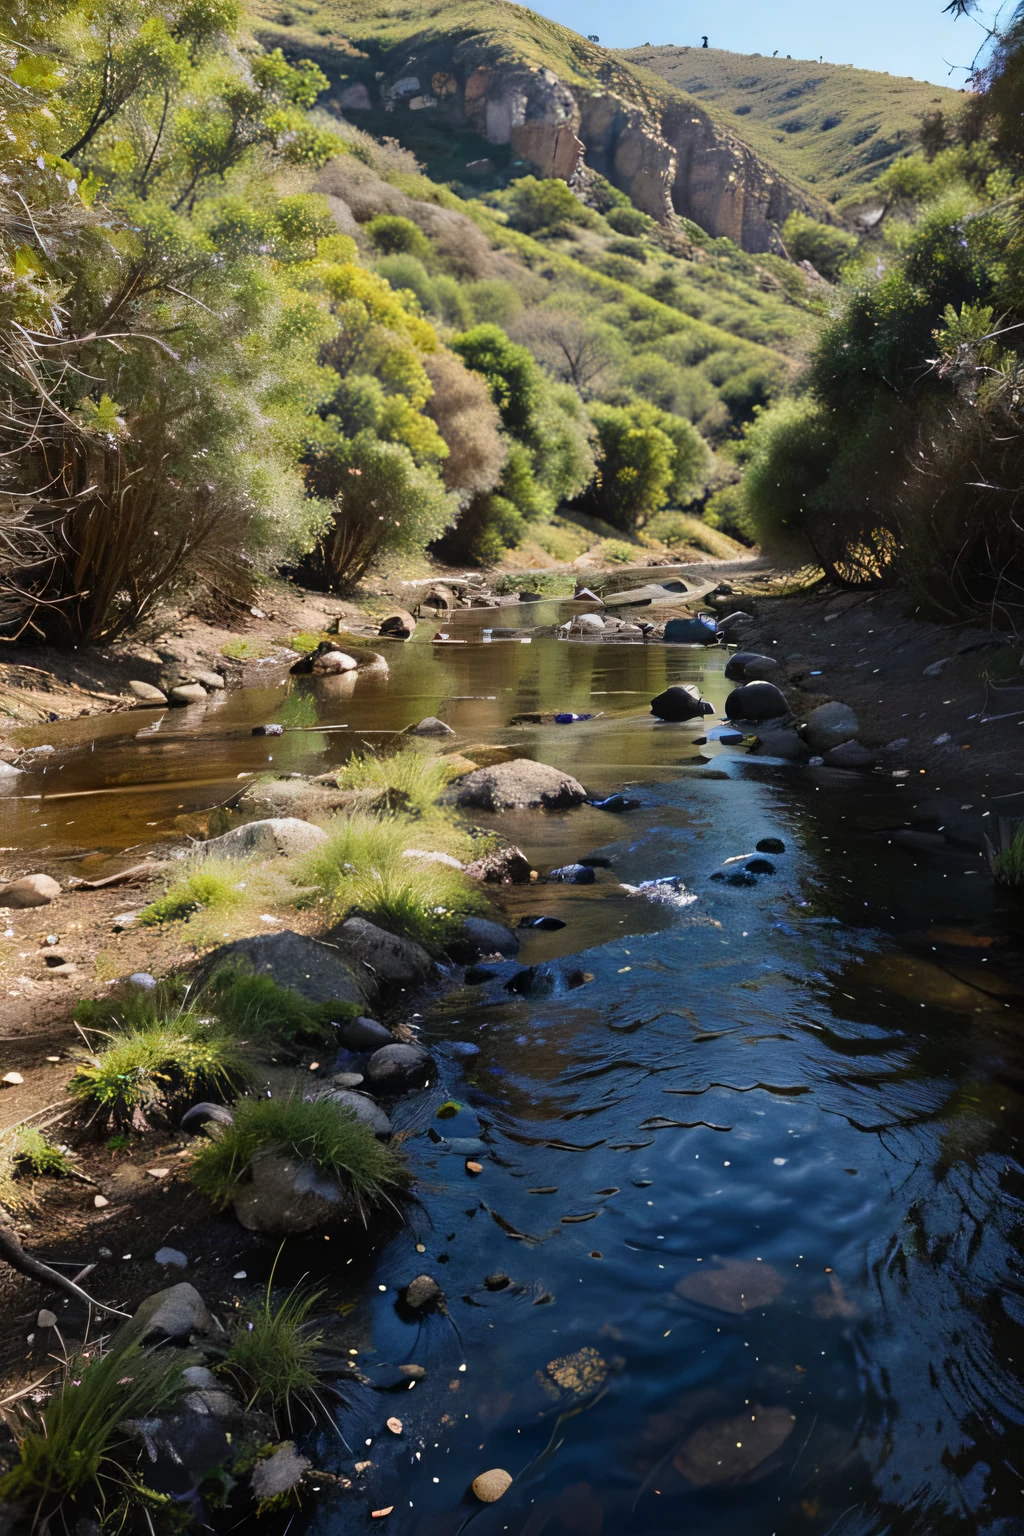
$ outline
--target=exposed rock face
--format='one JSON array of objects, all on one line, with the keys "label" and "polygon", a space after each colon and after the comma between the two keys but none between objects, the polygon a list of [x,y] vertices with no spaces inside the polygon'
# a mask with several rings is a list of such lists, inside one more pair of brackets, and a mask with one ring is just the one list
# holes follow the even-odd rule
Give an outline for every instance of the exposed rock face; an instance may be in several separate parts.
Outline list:
[{"label": "exposed rock face", "polygon": [[494,145],[510,144],[514,153],[536,166],[541,177],[572,180],[585,148],[577,135],[581,116],[573,92],[548,69],[533,70],[524,66],[509,65],[492,67],[481,64],[466,79],[463,96],[463,110],[468,124]]}]

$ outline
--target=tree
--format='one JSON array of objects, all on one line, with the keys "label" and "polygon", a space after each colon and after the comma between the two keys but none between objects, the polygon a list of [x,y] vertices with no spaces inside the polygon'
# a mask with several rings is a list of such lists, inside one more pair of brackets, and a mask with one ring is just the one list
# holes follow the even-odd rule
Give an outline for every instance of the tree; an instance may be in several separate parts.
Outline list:
[{"label": "tree", "polygon": [[457,505],[433,472],[417,468],[411,454],[402,444],[381,442],[369,431],[361,431],[352,439],[340,441],[330,453],[314,457],[310,470],[311,490],[330,503],[330,520],[308,565],[311,573],[333,590],[349,590],[384,553],[422,552],[428,543],[438,538],[454,520]]},{"label": "tree", "polygon": [[843,265],[857,249],[857,238],[848,231],[822,223],[795,209],[790,214],[782,228],[782,238],[793,261],[808,261],[823,277],[833,282],[837,280]]},{"label": "tree", "polygon": [[610,327],[587,319],[571,310],[546,308],[530,309],[513,323],[512,336],[527,347],[543,368],[554,378],[570,384],[585,398],[597,390],[626,352],[625,344]]},{"label": "tree", "polygon": [[483,377],[467,369],[461,360],[447,349],[441,349],[423,360],[434,393],[425,408],[435,423],[449,451],[442,467],[444,482],[449,489],[467,495],[490,492],[498,482],[507,453],[507,444],[500,435],[500,418]]},{"label": "tree", "polygon": [[512,183],[505,197],[510,220],[514,227],[528,233],[554,229],[561,225],[595,223],[594,215],[575,195],[563,180],[555,179],[540,180],[531,175],[520,178]]},{"label": "tree", "polygon": [[450,343],[451,350],[462,358],[467,367],[484,377],[506,431],[525,439],[532,431],[541,398],[542,384],[540,370],[527,348],[513,343],[501,328],[492,324],[482,324],[454,337]]},{"label": "tree", "polygon": [[597,474],[577,502],[587,512],[626,532],[633,532],[671,500],[684,505],[701,486],[711,461],[705,444],[690,424],[643,402],[624,407],[596,403],[589,408],[598,441]]}]

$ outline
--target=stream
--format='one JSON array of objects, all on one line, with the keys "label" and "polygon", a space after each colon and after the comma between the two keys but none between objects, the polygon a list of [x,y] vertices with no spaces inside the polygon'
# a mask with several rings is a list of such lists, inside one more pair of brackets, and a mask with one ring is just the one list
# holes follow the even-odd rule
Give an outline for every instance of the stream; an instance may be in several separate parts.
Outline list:
[{"label": "stream", "polygon": [[[326,1498],[302,1516],[322,1536],[379,1528],[419,1536],[513,1532],[520,1536],[624,1536],[683,1531],[689,1536],[897,1536],[1024,1532],[1024,1310],[1019,1143],[1024,1065],[1019,1004],[966,940],[1011,928],[979,857],[981,805],[934,803],[963,838],[931,851],[893,845],[883,829],[903,826],[921,797],[916,783],[780,765],[702,736],[713,723],[661,724],[647,702],[670,683],[697,682],[720,716],[728,689],[721,652],[659,645],[482,638],[495,614],[468,610],[386,649],[389,676],[284,680],[215,697],[205,709],[129,713],[37,729],[30,738],[56,746],[39,798],[0,801],[3,844],[65,857],[68,874],[101,869],[113,853],[147,849],[176,830],[176,820],[228,798],[243,772],[320,772],[427,715],[441,715],[465,742],[501,742],[572,773],[596,796],[629,786],[638,809],[502,816],[494,824],[543,871],[588,855],[608,858],[590,887],[539,883],[500,892],[507,922],[548,914],[565,927],[524,930],[519,962],[485,983],[450,991],[416,1022],[436,1058],[440,1080],[397,1110],[421,1193],[406,1226],[357,1275],[360,1361],[420,1362],[429,1375],[410,1392],[351,1391],[339,1421],[352,1455],[325,1431],[311,1455],[324,1470],[370,1459],[369,1498]],[[314,694],[322,727],[253,739],[289,691]],[[448,1311],[412,1321],[396,1305],[397,1291],[419,1272],[434,1276],[446,1292]],[[770,837],[785,844],[749,886],[709,878]],[[484,1137],[483,1173],[476,1178],[429,1133]],[[516,1481],[499,1503],[483,1506],[466,1489],[486,1468],[506,1468]],[[515,714],[557,710],[597,715],[571,725],[509,725]],[[506,991],[505,979],[519,968],[538,967],[530,996]],[[566,608],[532,603],[522,623],[553,623]],[[464,1107],[449,1121],[434,1116],[449,1095]],[[389,1413],[403,1420],[400,1439],[383,1427]],[[464,643],[432,645],[435,628]],[[637,888],[671,875],[682,885]],[[487,1289],[496,1270],[513,1283]]]}]

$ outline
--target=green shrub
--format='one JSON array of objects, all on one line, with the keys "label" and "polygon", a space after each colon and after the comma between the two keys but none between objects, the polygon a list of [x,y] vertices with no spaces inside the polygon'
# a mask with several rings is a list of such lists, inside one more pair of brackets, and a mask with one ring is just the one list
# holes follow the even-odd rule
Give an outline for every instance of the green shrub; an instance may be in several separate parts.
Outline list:
[{"label": "green shrub", "polygon": [[858,242],[854,235],[843,229],[822,223],[795,209],[788,217],[782,228],[782,238],[793,261],[809,261],[822,276],[833,282],[837,280],[843,266],[857,250]]},{"label": "green shrub", "polygon": [[613,563],[626,564],[637,564],[640,558],[640,552],[636,547],[619,540],[607,539],[602,542],[601,554],[603,558]]},{"label": "green shrub", "polygon": [[450,770],[444,759],[417,745],[403,745],[396,751],[387,753],[369,752],[355,756],[336,774],[338,786],[343,789],[376,791],[387,800],[391,809],[422,815],[432,810],[451,781]]},{"label": "green shrub", "polygon": [[202,910],[227,910],[238,906],[242,899],[237,887],[238,866],[228,875],[218,869],[199,869],[174,881],[164,895],[144,908],[138,918],[139,924],[155,926],[167,922],[185,919]]},{"label": "green shrub", "polygon": [[513,227],[528,233],[546,231],[561,225],[595,225],[594,215],[574,194],[563,180],[553,178],[541,180],[531,175],[520,178],[512,183],[503,199],[508,210],[509,220]]},{"label": "green shrub", "polygon": [[1008,818],[999,818],[997,822],[997,840],[995,844],[986,836],[986,855],[992,877],[996,884],[1018,889],[1024,886],[1024,820],[1015,820]]},{"label": "green shrub", "polygon": [[38,1415],[38,1425],[18,1434],[19,1461],[0,1481],[0,1501],[28,1500],[34,1511],[34,1528],[43,1529],[35,1522],[55,1517],[66,1501],[75,1501],[75,1509],[84,1513],[82,1505],[103,1515],[105,1528],[120,1529],[130,1506],[163,1505],[164,1497],[146,1488],[141,1468],[143,1448],[140,1438],[125,1428],[126,1420],[154,1417],[170,1407],[182,1393],[182,1366],[166,1351],[144,1354],[138,1341],[129,1337],[127,1342],[117,1343],[103,1355],[71,1357],[63,1366],[61,1385]]},{"label": "green shrub", "polygon": [[413,256],[422,261],[431,257],[432,249],[430,242],[417,225],[408,219],[397,215],[379,214],[364,224],[364,231],[377,249],[385,255],[404,254]]},{"label": "green shrub", "polygon": [[371,1208],[390,1202],[409,1186],[409,1175],[400,1154],[379,1142],[371,1130],[330,1099],[307,1101],[295,1097],[276,1100],[240,1099],[233,1108],[233,1121],[216,1139],[200,1146],[192,1160],[190,1174],[197,1188],[219,1207],[229,1204],[255,1156],[268,1148],[300,1162],[312,1164],[323,1176],[337,1180],[352,1193],[364,1218]]},{"label": "green shrub", "polygon": [[39,1175],[63,1176],[72,1172],[72,1165],[66,1154],[39,1131],[30,1126],[15,1126],[0,1134],[0,1205],[10,1210],[17,1210],[33,1203],[24,1185],[19,1183],[18,1175],[26,1171]]},{"label": "green shrub", "polygon": [[203,1097],[228,1098],[249,1080],[250,1072],[236,1041],[214,1031],[192,1008],[161,1024],[124,1033],[112,1033],[103,1048],[81,1060],[67,1086],[82,1112],[99,1119],[101,1127],[140,1127],[138,1122],[154,1111],[165,1112],[176,1102],[199,1091]]},{"label": "green shrub", "polygon": [[226,966],[214,974],[202,995],[202,1005],[214,1013],[222,1029],[234,1036],[258,1043],[288,1043],[331,1044],[334,1039],[332,1024],[359,1015],[358,1005],[344,1001],[312,1002],[293,989],[281,986],[268,976]]},{"label": "green shrub", "polygon": [[595,402],[589,409],[599,443],[599,475],[578,500],[581,509],[625,532],[634,532],[671,499],[685,504],[702,485],[711,463],[707,447],[690,423],[643,402],[622,408]]},{"label": "green shrub", "polygon": [[311,1328],[310,1314],[323,1293],[295,1287],[276,1308],[271,1302],[272,1275],[261,1302],[245,1308],[236,1326],[228,1354],[216,1369],[238,1385],[248,1410],[284,1411],[289,1429],[293,1430],[293,1408],[299,1405],[311,1413],[319,1401],[320,1378],[315,1365],[316,1352],[324,1336]]},{"label": "green shrub", "polygon": [[638,238],[648,233],[654,226],[655,220],[634,207],[613,207],[604,215],[607,223],[617,233],[626,237]]},{"label": "green shrub", "polygon": [[299,884],[321,901],[336,919],[354,911],[390,932],[415,940],[433,952],[440,952],[468,913],[482,909],[485,903],[477,885],[449,864],[403,856],[409,846],[428,847],[451,837],[451,829],[442,825],[440,838],[431,835],[429,823],[405,823],[392,817],[357,814],[334,821],[328,829],[328,840],[304,859],[297,876]]},{"label": "green shrub", "polygon": [[667,544],[685,544],[696,547],[717,559],[732,559],[742,552],[742,547],[715,527],[705,522],[701,517],[672,510],[662,511],[646,525],[645,534],[650,535]]}]

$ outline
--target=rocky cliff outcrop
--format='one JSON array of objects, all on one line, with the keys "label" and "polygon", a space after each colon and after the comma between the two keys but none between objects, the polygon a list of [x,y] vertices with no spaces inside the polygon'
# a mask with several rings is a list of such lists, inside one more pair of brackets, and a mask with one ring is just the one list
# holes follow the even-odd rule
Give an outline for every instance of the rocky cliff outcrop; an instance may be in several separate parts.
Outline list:
[{"label": "rocky cliff outcrop", "polygon": [[778,227],[795,208],[826,220],[833,217],[825,205],[787,179],[683,92],[659,84],[656,90],[618,64],[595,69],[593,85],[580,78],[564,79],[554,69],[509,59],[482,35],[439,37],[436,33],[404,44],[390,56],[369,58],[361,80],[348,75],[333,104],[357,120],[361,112],[423,113],[476,133],[490,145],[510,147],[515,165],[572,183],[583,163],[605,176],[640,208],[663,224],[680,214],[715,236],[727,236],[748,252],[780,249]]}]

